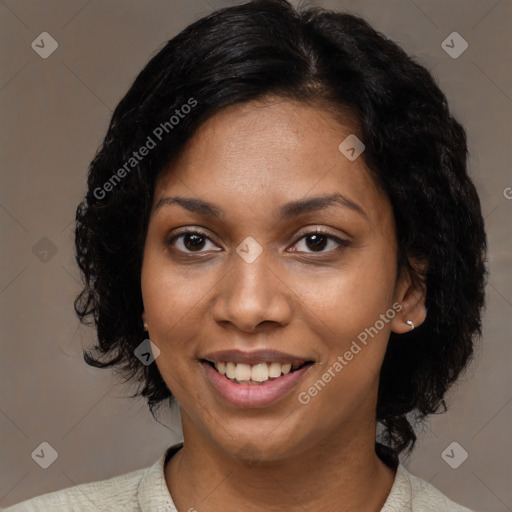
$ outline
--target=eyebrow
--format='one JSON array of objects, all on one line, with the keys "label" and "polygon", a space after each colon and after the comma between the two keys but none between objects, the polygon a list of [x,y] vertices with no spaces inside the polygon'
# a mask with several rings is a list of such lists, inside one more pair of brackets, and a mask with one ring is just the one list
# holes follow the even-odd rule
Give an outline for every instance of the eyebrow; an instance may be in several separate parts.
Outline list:
[{"label": "eyebrow", "polygon": [[[339,193],[313,197],[289,202],[280,207],[278,214],[278,218],[283,221],[303,214],[321,210],[333,205],[338,205],[350,209],[359,214],[367,218],[368,216],[364,209],[358,204]],[[177,204],[191,212],[213,217],[218,218],[222,218],[222,211],[213,204],[202,199],[182,197],[163,197],[157,202],[152,211],[154,215],[162,206],[166,205]]]},{"label": "eyebrow", "polygon": [[333,194],[313,197],[290,202],[283,205],[279,211],[279,219],[284,220],[306,213],[318,211],[333,205],[338,205],[352,210],[367,218],[368,216],[363,208],[358,204],[338,192]]}]

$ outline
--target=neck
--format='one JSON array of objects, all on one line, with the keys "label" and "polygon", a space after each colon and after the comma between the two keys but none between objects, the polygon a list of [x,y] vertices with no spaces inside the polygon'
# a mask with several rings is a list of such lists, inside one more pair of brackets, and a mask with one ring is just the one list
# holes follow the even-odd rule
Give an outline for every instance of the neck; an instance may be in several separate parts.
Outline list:
[{"label": "neck", "polygon": [[253,461],[234,458],[195,431],[189,432],[184,421],[184,445],[166,466],[165,473],[166,482],[178,510],[197,510],[203,512],[233,512],[242,510],[250,512],[321,510],[325,512],[380,512],[393,484],[395,473],[380,460],[375,451],[375,423],[364,430],[359,422],[358,429],[328,437],[322,443],[312,446],[284,460],[272,461],[259,460]]}]

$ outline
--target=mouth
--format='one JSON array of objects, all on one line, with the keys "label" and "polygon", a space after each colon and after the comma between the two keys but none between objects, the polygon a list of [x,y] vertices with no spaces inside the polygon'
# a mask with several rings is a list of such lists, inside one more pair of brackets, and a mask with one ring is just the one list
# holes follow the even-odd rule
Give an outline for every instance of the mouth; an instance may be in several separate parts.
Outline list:
[{"label": "mouth", "polygon": [[252,352],[246,352],[238,350],[227,350],[203,355],[199,360],[203,369],[204,375],[218,396],[224,403],[237,408],[262,408],[269,407],[288,397],[306,376],[316,361],[273,350],[260,350]]},{"label": "mouth", "polygon": [[262,385],[279,379],[286,375],[293,373],[313,364],[313,361],[294,361],[286,363],[282,363],[277,361],[263,361],[255,364],[251,364],[229,361],[213,361],[202,358],[201,362],[205,363],[232,382],[241,385]]},{"label": "mouth", "polygon": [[291,394],[292,390],[297,387],[306,376],[314,365],[315,361],[307,357],[287,353],[268,348],[245,352],[237,349],[223,350],[201,355],[199,361],[203,369],[204,375],[220,399],[231,406],[238,408],[259,408],[272,406]]}]

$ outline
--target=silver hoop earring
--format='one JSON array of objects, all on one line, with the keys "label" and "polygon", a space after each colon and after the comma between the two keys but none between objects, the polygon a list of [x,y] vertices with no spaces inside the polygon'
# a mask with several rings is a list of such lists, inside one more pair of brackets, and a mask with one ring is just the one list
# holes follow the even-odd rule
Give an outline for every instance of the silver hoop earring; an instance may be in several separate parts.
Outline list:
[{"label": "silver hoop earring", "polygon": [[406,323],[408,325],[411,327],[411,331],[415,328],[414,324],[411,320],[407,320]]}]

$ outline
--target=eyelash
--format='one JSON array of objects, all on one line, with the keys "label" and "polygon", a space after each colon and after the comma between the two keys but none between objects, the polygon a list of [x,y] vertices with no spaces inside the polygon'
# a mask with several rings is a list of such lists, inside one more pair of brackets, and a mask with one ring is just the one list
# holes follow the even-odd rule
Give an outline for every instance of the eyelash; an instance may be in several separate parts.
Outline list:
[{"label": "eyelash", "polygon": [[[347,247],[351,244],[346,240],[341,239],[319,228],[316,228],[303,234],[292,244],[296,245],[299,241],[312,235],[322,235],[340,245],[338,247],[329,251],[309,252],[305,252],[305,254],[328,254],[337,251],[342,247]],[[185,229],[173,235],[168,239],[167,244],[171,247],[178,238],[188,234],[196,235],[213,243],[215,243],[211,238],[201,231],[191,228],[185,228]],[[179,252],[187,254],[202,254],[202,251],[186,251],[178,250]],[[303,252],[294,251],[300,254]]]}]

